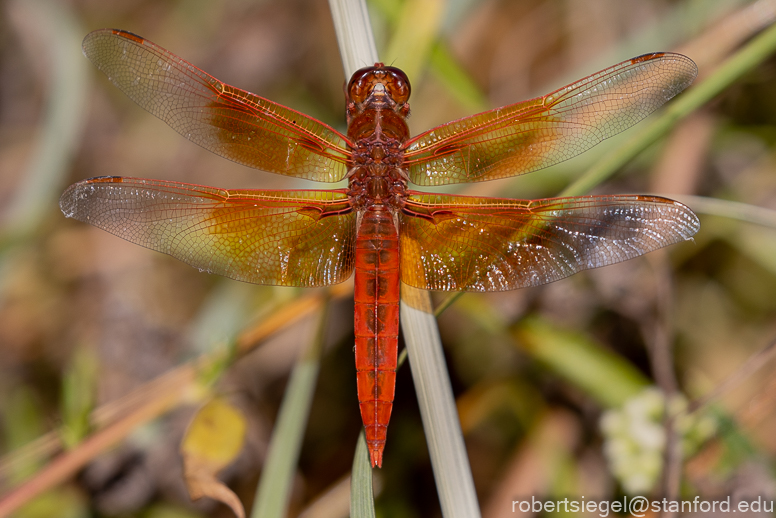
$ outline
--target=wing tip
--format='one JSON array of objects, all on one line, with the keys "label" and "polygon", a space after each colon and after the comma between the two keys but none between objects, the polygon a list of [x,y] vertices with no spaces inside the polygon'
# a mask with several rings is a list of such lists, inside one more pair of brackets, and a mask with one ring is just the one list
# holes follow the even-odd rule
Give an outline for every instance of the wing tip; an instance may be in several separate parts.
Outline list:
[{"label": "wing tip", "polygon": [[[676,220],[679,220],[680,224],[677,232],[681,237],[683,241],[692,240],[693,236],[700,230],[700,220],[697,215],[690,207],[683,203],[668,198],[656,197],[663,203],[670,203],[677,212]],[[672,242],[667,245],[673,244],[676,242]]]},{"label": "wing tip", "polygon": [[59,200],[59,206],[61,211],[66,218],[74,218],[76,213],[77,203],[77,196],[78,184],[73,184],[64,191]]},{"label": "wing tip", "polygon": [[697,77],[698,73],[698,65],[690,58],[682,54],[671,52],[653,52],[634,57],[629,60],[630,64],[635,65],[659,59],[661,65],[670,66],[675,69],[678,63],[682,73],[677,73],[675,82],[676,90],[672,89],[672,93],[671,98],[691,85]]},{"label": "wing tip", "polygon": [[124,177],[112,176],[100,176],[83,180],[75,183],[66,188],[59,200],[59,207],[65,217],[83,220],[78,209],[83,207],[78,203],[86,198],[95,191],[94,184],[101,183],[120,183],[124,181]]}]

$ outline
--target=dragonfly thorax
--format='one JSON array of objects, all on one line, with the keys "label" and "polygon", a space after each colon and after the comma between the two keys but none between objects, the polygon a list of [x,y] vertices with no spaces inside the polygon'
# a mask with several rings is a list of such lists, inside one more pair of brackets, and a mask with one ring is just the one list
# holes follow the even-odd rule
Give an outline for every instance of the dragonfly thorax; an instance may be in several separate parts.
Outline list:
[{"label": "dragonfly thorax", "polygon": [[379,64],[356,72],[350,82],[348,92],[348,136],[352,141],[352,168],[349,174],[349,197],[353,206],[360,209],[381,206],[393,211],[400,209],[406,197],[407,176],[404,170],[404,144],[409,138],[409,129],[405,120],[410,110],[407,101],[409,94],[409,83],[401,71]]},{"label": "dragonfly thorax", "polygon": [[352,205],[357,208],[365,208],[377,205],[383,205],[392,210],[400,209],[406,197],[407,181],[403,169],[385,164],[372,164],[359,167],[353,170],[350,179],[348,192]]}]

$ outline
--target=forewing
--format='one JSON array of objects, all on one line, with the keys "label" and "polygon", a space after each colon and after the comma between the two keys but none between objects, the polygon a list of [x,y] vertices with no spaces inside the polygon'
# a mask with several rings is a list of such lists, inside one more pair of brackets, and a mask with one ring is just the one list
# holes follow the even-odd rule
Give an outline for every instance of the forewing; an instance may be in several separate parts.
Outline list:
[{"label": "forewing", "polygon": [[697,68],[693,61],[682,55],[670,53],[657,53],[637,57],[606,69],[542,97],[507,106],[445,124],[413,138],[406,145],[405,162],[411,182],[421,185],[435,185],[489,180],[518,175],[541,169],[571,158],[637,123],[691,84],[697,74]]},{"label": "forewing", "polygon": [[400,246],[402,282],[418,288],[446,291],[501,291],[544,284],[569,276],[579,271],[617,263],[692,237],[699,230],[699,220],[687,206],[665,198],[650,196],[595,196],[528,201],[521,200],[416,194],[409,197],[401,218]]},{"label": "forewing", "polygon": [[186,138],[219,155],[239,163],[266,171],[315,181],[334,182],[343,179],[347,171],[346,162],[350,155],[345,137],[328,125],[286,107],[223,83],[177,56],[147,40],[126,31],[105,29],[90,33],[83,41],[83,53],[120,89],[140,106],[161,119]]},{"label": "forewing", "polygon": [[339,191],[288,191],[226,190],[181,183],[118,177],[100,177],[82,181],[70,186],[60,198],[60,207],[65,215],[93,225],[136,244],[168,254],[198,269],[251,283],[302,287],[325,286],[341,282],[349,277],[354,267],[355,213],[351,211],[347,196]]}]

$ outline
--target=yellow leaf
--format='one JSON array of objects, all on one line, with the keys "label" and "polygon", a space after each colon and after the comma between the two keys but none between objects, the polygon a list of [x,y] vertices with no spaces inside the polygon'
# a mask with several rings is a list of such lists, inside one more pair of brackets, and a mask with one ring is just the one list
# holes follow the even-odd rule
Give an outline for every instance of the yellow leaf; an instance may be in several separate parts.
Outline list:
[{"label": "yellow leaf", "polygon": [[244,508],[235,494],[216,478],[217,473],[234,460],[242,448],[246,429],[245,419],[240,411],[222,399],[213,399],[200,410],[191,422],[181,445],[181,450],[184,466],[184,476],[189,493],[193,501],[206,496],[220,501],[229,506],[238,517],[244,518],[245,514]]},{"label": "yellow leaf", "polygon": [[222,399],[215,398],[201,408],[190,424],[182,443],[181,448],[181,453],[209,461],[216,470],[220,470],[234,459],[242,448],[246,427],[245,420],[240,411]]}]

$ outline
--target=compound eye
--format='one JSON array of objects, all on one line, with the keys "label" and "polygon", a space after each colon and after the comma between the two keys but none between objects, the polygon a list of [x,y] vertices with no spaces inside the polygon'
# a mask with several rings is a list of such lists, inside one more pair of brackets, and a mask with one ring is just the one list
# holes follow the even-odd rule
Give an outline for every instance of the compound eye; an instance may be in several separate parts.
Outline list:
[{"label": "compound eye", "polygon": [[384,80],[385,88],[393,100],[398,104],[403,104],[408,101],[411,91],[410,83],[405,73],[401,70],[395,67],[385,67],[383,69],[386,73],[386,77]]},{"label": "compound eye", "polygon": [[358,69],[353,75],[348,84],[348,94],[350,99],[355,102],[358,103],[365,101],[371,92],[375,82],[375,66]]}]

